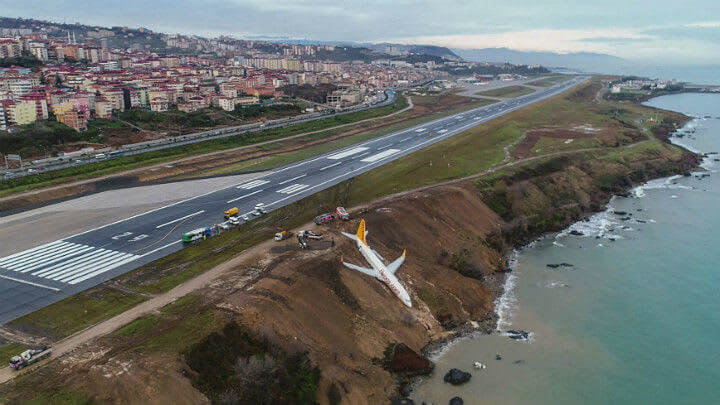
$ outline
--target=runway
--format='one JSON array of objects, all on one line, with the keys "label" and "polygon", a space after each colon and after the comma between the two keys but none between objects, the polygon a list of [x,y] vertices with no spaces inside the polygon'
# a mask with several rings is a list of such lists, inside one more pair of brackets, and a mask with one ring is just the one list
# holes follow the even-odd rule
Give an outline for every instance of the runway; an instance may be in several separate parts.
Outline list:
[{"label": "runway", "polygon": [[24,250],[0,259],[0,323],[4,323],[63,299],[182,249],[181,235],[186,232],[224,221],[222,212],[232,207],[238,207],[241,214],[252,216],[253,207],[261,202],[271,211],[409,154],[500,116],[557,94],[587,80],[587,77],[574,77],[567,81],[529,95],[497,103],[446,117],[279,168],[259,178],[206,193],[71,236]]}]

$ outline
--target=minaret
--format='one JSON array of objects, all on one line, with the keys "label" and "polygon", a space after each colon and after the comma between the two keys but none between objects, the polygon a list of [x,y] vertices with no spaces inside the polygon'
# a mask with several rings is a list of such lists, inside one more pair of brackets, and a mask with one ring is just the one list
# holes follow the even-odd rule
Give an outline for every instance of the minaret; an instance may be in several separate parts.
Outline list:
[{"label": "minaret", "polygon": [[67,36],[68,34],[67,43],[70,44],[71,42],[70,32],[68,29]]},{"label": "minaret", "polygon": [[77,44],[76,39],[75,33],[73,30],[73,44]]}]

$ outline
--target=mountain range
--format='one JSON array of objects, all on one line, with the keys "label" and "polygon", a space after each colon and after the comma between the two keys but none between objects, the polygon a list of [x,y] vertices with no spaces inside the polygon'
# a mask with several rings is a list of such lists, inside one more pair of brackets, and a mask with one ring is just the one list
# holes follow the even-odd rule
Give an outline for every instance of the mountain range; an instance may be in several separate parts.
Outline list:
[{"label": "mountain range", "polygon": [[624,59],[606,54],[585,52],[571,53],[563,53],[528,51],[520,51],[507,48],[486,48],[482,49],[453,49],[454,53],[467,61],[499,63],[506,62],[518,64],[540,65],[548,67],[560,67],[591,72],[600,72],[614,70],[619,66],[627,65],[629,62]]}]

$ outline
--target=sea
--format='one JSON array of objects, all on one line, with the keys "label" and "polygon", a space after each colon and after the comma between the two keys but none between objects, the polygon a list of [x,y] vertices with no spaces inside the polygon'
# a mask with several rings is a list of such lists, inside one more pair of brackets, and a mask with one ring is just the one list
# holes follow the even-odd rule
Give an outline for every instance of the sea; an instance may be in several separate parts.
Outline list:
[{"label": "sea", "polygon": [[[446,404],[457,395],[467,404],[720,404],[720,175],[720,155],[711,154],[693,176],[656,179],[633,189],[630,197],[614,197],[604,212],[598,213],[560,233],[547,235],[515,253],[504,294],[495,302],[500,320],[496,334],[470,336],[447,346],[431,358],[437,364],[432,375],[415,386],[412,397],[416,403]],[[694,116],[671,140],[699,153],[720,152],[720,94],[687,94],[658,97],[645,104]],[[441,379],[451,367],[471,372],[472,379],[462,386],[450,386]],[[508,330],[528,331],[528,339],[511,339]],[[476,370],[475,361],[486,367]]]}]

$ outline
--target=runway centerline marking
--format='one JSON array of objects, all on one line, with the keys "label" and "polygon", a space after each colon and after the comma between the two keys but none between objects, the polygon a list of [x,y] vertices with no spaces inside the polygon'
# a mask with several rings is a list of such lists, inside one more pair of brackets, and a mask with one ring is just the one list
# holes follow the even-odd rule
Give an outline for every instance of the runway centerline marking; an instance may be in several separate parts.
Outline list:
[{"label": "runway centerline marking", "polygon": [[308,174],[304,174],[297,176],[293,178],[283,181],[278,183],[278,185],[282,185],[293,181],[306,176]]},{"label": "runway centerline marking", "polygon": [[225,203],[231,203],[245,198],[261,192],[265,190],[261,189],[245,195],[229,200]]},{"label": "runway centerline marking", "polygon": [[344,162],[338,162],[324,167],[320,169],[319,170],[319,171],[323,171],[330,168],[337,166],[343,163]]},{"label": "runway centerline marking", "polygon": [[176,219],[160,225],[156,226],[156,229],[158,229],[171,224],[175,223],[194,216],[201,214],[205,212],[205,210],[201,210],[191,214],[187,215],[183,217]]}]

